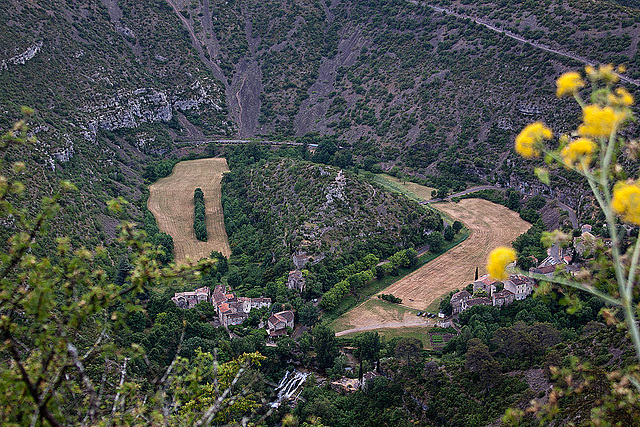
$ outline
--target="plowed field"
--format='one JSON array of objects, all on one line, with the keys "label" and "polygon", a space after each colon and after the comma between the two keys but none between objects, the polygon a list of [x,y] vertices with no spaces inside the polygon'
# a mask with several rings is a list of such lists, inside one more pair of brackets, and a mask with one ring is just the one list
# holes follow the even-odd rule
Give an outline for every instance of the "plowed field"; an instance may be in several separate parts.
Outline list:
[{"label": "plowed field", "polygon": [[[156,182],[150,186],[150,196],[148,202],[148,208],[154,215],[161,231],[170,234],[174,241],[174,255],[177,262],[189,258],[196,260],[204,257],[208,257],[211,251],[218,251],[227,257],[231,253],[224,225],[223,214],[221,202],[221,181],[223,173],[229,171],[226,159],[222,158],[210,158],[179,162],[175,167],[171,175]],[[208,234],[208,242],[197,241],[193,228],[194,214],[194,205],[193,198],[194,190],[199,187],[204,192],[206,222]]]},{"label": "plowed field", "polygon": [[[437,298],[454,289],[461,289],[474,280],[475,268],[479,267],[480,275],[484,274],[486,259],[490,251],[498,246],[509,246],[516,237],[528,230],[531,225],[520,218],[518,214],[503,206],[481,199],[464,199],[457,203],[441,203],[431,205],[454,219],[461,221],[471,232],[470,236],[462,243],[386,288],[382,293],[391,294],[402,299],[402,305],[423,311]],[[344,315],[335,322],[354,328],[369,328],[374,325],[398,320],[394,318],[382,318],[379,312],[369,312],[366,304],[362,304]],[[344,329],[339,327],[335,330]]]}]

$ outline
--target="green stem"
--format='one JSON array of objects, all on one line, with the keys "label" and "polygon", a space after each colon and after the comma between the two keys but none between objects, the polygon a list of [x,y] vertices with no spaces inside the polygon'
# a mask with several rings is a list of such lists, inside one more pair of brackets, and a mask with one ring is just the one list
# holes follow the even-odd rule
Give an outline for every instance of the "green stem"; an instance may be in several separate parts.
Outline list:
[{"label": "green stem", "polygon": [[632,288],[637,267],[640,256],[640,236],[636,240],[634,251],[632,256],[632,260],[627,280],[626,288]]},{"label": "green stem", "polygon": [[607,221],[612,242],[612,258],[622,302],[622,306],[625,314],[625,320],[636,354],[637,360],[640,361],[640,331],[637,324],[633,301],[633,280],[629,283],[625,280],[623,270],[619,248],[619,240],[616,225],[616,218],[611,208],[611,202],[612,198],[608,180],[610,164],[615,144],[616,127],[615,125],[609,137],[609,143],[601,165],[600,184],[604,201],[599,200]]},{"label": "green stem", "polygon": [[529,277],[533,278],[537,280],[541,280],[550,282],[574,288],[575,289],[589,293],[605,301],[614,306],[622,306],[622,301],[613,297],[594,288],[590,286],[588,286],[558,277],[548,277],[542,274],[525,274]]}]

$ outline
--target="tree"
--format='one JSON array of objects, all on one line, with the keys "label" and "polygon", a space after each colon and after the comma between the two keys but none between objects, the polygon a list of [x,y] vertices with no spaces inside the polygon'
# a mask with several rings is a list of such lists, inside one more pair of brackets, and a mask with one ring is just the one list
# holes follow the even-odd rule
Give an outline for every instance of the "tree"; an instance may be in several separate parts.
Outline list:
[{"label": "tree", "polygon": [[452,227],[455,233],[457,234],[463,228],[463,224],[459,221],[457,220],[453,222]]},{"label": "tree", "polygon": [[[380,352],[382,348],[379,336],[377,332],[366,332],[357,336],[354,341],[354,344],[356,348],[354,354],[360,361],[360,370],[362,374],[362,361],[367,360],[372,362],[378,362]],[[379,371],[379,363],[377,367]]]},{"label": "tree", "polygon": [[212,251],[209,257],[217,260],[216,267],[218,273],[222,276],[226,274],[228,270],[228,261],[226,257],[220,252],[216,251]]},{"label": "tree", "polygon": [[450,316],[452,313],[451,297],[456,291],[452,291],[440,301],[439,306],[439,311],[445,315],[446,316]]},{"label": "tree", "polygon": [[546,349],[560,342],[560,332],[548,323],[539,323],[537,322],[532,325],[528,325],[521,321],[517,321],[510,327],[500,328],[495,331],[491,341],[496,347],[497,352],[508,356],[519,355],[526,357],[530,362],[536,356],[542,355]]},{"label": "tree", "polygon": [[338,348],[334,332],[327,326],[322,323],[314,328],[312,333],[314,340],[314,346],[316,354],[316,361],[320,369],[326,369],[333,366],[334,361],[338,354]]},{"label": "tree", "polygon": [[467,342],[466,363],[465,365],[467,369],[478,374],[480,381],[485,384],[485,389],[489,388],[496,383],[500,376],[500,364],[494,360],[489,351],[489,349],[479,338],[473,338]]},{"label": "tree", "polygon": [[400,339],[396,345],[395,353],[398,358],[406,359],[407,364],[410,365],[412,361],[416,361],[421,358],[422,342],[415,338],[411,338],[405,337]]},{"label": "tree", "polygon": [[173,239],[170,235],[166,233],[160,232],[155,235],[154,240],[154,244],[159,247],[160,251],[159,252],[158,259],[163,266],[173,261],[173,256],[174,244]]},{"label": "tree", "polygon": [[506,193],[507,197],[507,201],[506,206],[510,209],[515,211],[519,211],[520,207],[520,196],[518,192],[512,189],[508,189]]},{"label": "tree", "polygon": [[204,194],[200,188],[196,188],[194,192],[194,222],[193,226],[195,234],[197,239],[203,241],[207,241],[208,237],[206,225],[206,218],[205,209]]},{"label": "tree", "polygon": [[114,284],[117,286],[123,286],[129,273],[133,268],[129,262],[126,256],[123,256],[119,262],[117,271],[114,280]]},{"label": "tree", "polygon": [[299,310],[298,314],[300,322],[307,326],[311,327],[317,323],[319,314],[319,309],[311,303],[307,303]]},{"label": "tree", "polygon": [[448,227],[446,227],[444,231],[444,239],[447,241],[452,241],[455,237],[455,233],[452,227],[450,226]]},{"label": "tree", "polygon": [[428,235],[426,240],[430,250],[435,253],[440,253],[444,246],[444,239],[442,233],[434,231]]}]

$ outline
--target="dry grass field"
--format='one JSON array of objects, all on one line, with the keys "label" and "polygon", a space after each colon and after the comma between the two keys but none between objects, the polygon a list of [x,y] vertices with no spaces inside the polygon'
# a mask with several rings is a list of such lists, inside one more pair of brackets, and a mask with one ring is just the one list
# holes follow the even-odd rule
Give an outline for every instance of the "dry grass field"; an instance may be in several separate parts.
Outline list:
[{"label": "dry grass field", "polygon": [[[397,328],[410,326],[415,327],[426,327],[434,324],[432,319],[420,317],[416,316],[417,311],[395,304],[375,298],[371,298],[344,315],[335,320],[330,327],[336,332],[336,336],[340,336],[353,333],[385,328]],[[348,315],[353,312],[358,313],[357,317]]]},{"label": "dry grass field", "polygon": [[[156,182],[150,186],[150,196],[148,202],[148,208],[156,218],[160,230],[171,235],[174,241],[174,255],[177,262],[189,258],[196,260],[204,257],[208,257],[211,251],[218,251],[228,257],[231,253],[224,225],[223,214],[221,202],[221,184],[222,174],[229,170],[225,158],[209,158],[180,162],[175,166],[171,175]],[[199,187],[204,193],[206,216],[206,222],[208,234],[208,242],[197,241],[193,228],[194,214],[194,205],[193,198],[194,190]]]},{"label": "dry grass field", "polygon": [[[531,225],[520,218],[518,214],[504,207],[482,199],[464,199],[457,203],[441,203],[432,205],[452,218],[463,222],[471,231],[469,238],[459,245],[388,287],[382,292],[402,298],[402,305],[424,311],[434,300],[454,289],[461,289],[474,280],[475,268],[479,266],[480,274],[484,274],[486,259],[490,251],[497,246],[508,246],[518,236],[528,230]],[[391,313],[385,314],[379,310],[369,310],[368,304],[362,304],[337,319],[335,330],[346,330],[345,325],[351,329],[370,328],[374,326],[401,322],[397,315]],[[391,327],[401,326],[395,324]]]},{"label": "dry grass field", "polygon": [[418,202],[423,201],[431,200],[431,193],[434,189],[434,188],[423,186],[409,181],[403,182],[397,178],[386,174],[378,174],[374,177],[377,182],[389,190],[403,194],[410,199]]}]

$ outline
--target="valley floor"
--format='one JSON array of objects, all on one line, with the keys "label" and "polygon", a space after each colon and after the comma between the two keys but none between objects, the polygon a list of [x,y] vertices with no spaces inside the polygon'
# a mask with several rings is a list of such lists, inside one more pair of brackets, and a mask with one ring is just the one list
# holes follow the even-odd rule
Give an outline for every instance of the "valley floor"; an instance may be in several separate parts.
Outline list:
[{"label": "valley floor", "polygon": [[[529,229],[531,225],[521,219],[517,213],[503,206],[481,199],[464,199],[457,203],[441,203],[432,205],[453,219],[461,221],[470,231],[470,236],[462,243],[385,289],[382,293],[391,294],[402,299],[402,307],[405,312],[401,317],[395,310],[380,308],[378,303],[371,308],[369,300],[334,321],[333,329],[341,335],[366,330],[370,330],[388,327],[415,326],[420,322],[426,325],[426,321],[417,317],[412,309],[425,310],[441,296],[455,289],[461,289],[474,280],[475,268],[479,267],[480,274],[484,274],[486,260],[490,251],[498,246],[509,246],[515,238]],[[390,307],[394,304],[384,302]]]}]

